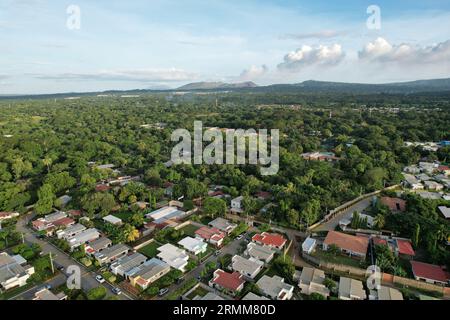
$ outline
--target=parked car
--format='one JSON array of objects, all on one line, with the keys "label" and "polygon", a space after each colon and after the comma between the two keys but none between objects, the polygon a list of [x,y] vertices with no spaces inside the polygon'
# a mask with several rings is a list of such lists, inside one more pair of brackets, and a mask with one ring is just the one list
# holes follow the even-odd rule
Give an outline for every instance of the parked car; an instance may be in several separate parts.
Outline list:
[{"label": "parked car", "polygon": [[64,266],[59,264],[55,264],[57,270],[62,271],[66,270],[65,269],[65,267]]},{"label": "parked car", "polygon": [[122,293],[121,289],[116,287],[117,288],[113,288],[112,291],[114,294],[118,295],[122,294]]},{"label": "parked car", "polygon": [[222,253],[220,252],[222,251],[218,250],[216,251],[215,252],[215,256],[218,256]]},{"label": "parked car", "polygon": [[182,283],[185,279],[184,277],[181,277],[176,280],[176,284],[178,284]]},{"label": "parked car", "polygon": [[105,281],[105,280],[101,275],[97,275],[95,278],[97,282],[102,283],[106,282]]},{"label": "parked car", "polygon": [[161,297],[168,293],[170,291],[166,288],[164,288],[160,290],[158,295]]},{"label": "parked car", "polygon": [[243,238],[243,235],[238,235],[240,236],[236,236],[238,237],[235,239],[240,240]]}]

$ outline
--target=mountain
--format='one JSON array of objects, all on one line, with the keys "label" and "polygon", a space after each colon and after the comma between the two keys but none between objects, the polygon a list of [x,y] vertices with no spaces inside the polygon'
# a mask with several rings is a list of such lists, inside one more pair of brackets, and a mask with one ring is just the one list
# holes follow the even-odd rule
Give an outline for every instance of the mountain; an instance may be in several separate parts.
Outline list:
[{"label": "mountain", "polygon": [[195,90],[215,90],[232,89],[249,88],[253,88],[258,87],[255,83],[251,82],[234,83],[212,82],[198,82],[194,83],[191,83],[178,88],[177,90],[182,90],[186,91]]}]

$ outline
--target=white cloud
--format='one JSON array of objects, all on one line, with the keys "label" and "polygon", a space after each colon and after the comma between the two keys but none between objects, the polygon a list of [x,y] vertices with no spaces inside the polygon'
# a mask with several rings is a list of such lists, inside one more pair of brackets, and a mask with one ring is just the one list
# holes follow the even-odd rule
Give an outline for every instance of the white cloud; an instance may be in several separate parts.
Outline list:
[{"label": "white cloud", "polygon": [[185,71],[181,69],[172,68],[168,69],[143,69],[121,70],[105,70],[93,73],[72,73],[50,74],[30,74],[37,79],[50,80],[84,80],[107,81],[119,81],[142,82],[151,82],[166,81],[170,82],[183,81],[187,81],[195,79],[198,77],[196,74]]},{"label": "white cloud", "polygon": [[363,60],[383,62],[414,63],[424,63],[447,62],[450,60],[450,40],[428,46],[421,46],[404,43],[397,45],[389,43],[386,39],[379,37],[374,41],[367,44],[359,53],[359,58]]},{"label": "white cloud", "polygon": [[267,66],[266,65],[256,66],[252,65],[250,68],[243,70],[239,78],[240,80],[245,81],[255,80],[265,75],[269,70]]},{"label": "white cloud", "polygon": [[341,33],[335,30],[320,30],[322,31],[306,33],[286,34],[281,36],[280,39],[291,39],[295,40],[310,39],[325,39],[334,38],[340,35],[341,35]]},{"label": "white cloud", "polygon": [[335,44],[330,46],[322,45],[317,47],[313,47],[305,45],[299,49],[291,52],[287,54],[284,58],[284,62],[278,65],[278,70],[284,70],[297,71],[304,67],[316,65],[324,66],[329,65],[335,65],[341,62],[345,56],[342,46],[338,44]]}]

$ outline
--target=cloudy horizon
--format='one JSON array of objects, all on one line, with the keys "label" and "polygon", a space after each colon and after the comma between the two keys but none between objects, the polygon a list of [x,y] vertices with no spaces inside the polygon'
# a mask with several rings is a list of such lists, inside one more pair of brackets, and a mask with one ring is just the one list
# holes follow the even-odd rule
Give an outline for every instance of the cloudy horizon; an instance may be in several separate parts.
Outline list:
[{"label": "cloudy horizon", "polygon": [[[312,4],[305,1],[256,0],[238,1],[215,0],[209,1],[196,0],[178,1],[172,0],[132,1],[80,1],[4,0],[0,4],[0,39],[2,54],[0,58],[0,94],[32,94],[161,88],[175,88],[190,82],[208,81],[235,82],[252,81],[260,85],[280,83],[295,83],[310,80],[364,83],[386,83],[450,77],[450,3],[438,0],[426,1],[398,1],[394,4],[386,0],[374,2],[352,0],[342,4],[331,4],[318,0]],[[374,15],[366,10],[373,3],[381,9],[380,28],[369,28],[366,21]]]}]

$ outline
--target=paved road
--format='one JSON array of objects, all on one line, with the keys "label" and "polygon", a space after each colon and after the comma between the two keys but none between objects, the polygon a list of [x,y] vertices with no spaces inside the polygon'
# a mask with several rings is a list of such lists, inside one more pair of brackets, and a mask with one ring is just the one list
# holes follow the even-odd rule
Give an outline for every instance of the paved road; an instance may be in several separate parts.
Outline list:
[{"label": "paved road", "polygon": [[338,214],[330,220],[322,224],[313,230],[314,232],[327,231],[335,230],[336,226],[340,225],[339,224],[339,221],[345,218],[350,219],[355,211],[359,213],[363,212],[366,209],[370,206],[372,201],[372,197],[368,197],[356,203],[347,209]]},{"label": "paved road", "polygon": [[[114,296],[116,295],[112,292],[113,286],[107,283],[100,284],[95,279],[95,273],[89,271],[83,266],[79,264],[68,255],[46,241],[37,238],[32,230],[29,229],[27,225],[30,220],[34,218],[31,214],[23,217],[17,222],[17,231],[23,234],[25,242],[39,245],[42,249],[43,254],[47,254],[51,252],[54,260],[55,264],[63,266],[66,271],[68,267],[74,265],[80,267],[81,273],[81,287],[86,292],[101,285],[107,289],[107,297]],[[118,297],[121,300],[133,300],[130,296],[124,293]],[[32,288],[26,292],[31,291],[42,287],[42,285]],[[18,296],[19,299],[22,296]]]}]

